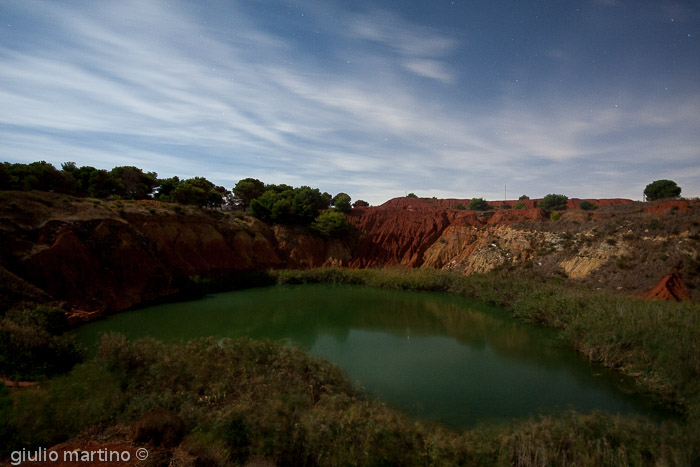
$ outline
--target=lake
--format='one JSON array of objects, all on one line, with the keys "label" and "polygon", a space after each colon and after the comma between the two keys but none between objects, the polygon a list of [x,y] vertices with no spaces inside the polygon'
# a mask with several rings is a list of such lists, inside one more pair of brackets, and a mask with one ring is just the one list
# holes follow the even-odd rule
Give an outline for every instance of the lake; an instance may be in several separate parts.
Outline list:
[{"label": "lake", "polygon": [[384,290],[361,286],[315,284],[258,288],[210,295],[200,300],[159,305],[116,314],[80,327],[75,331],[78,341],[94,350],[101,334],[112,331],[122,333],[131,339],[147,336],[170,342],[205,336],[266,338],[288,342],[337,364],[354,383],[389,406],[421,419],[435,421],[460,429],[539,414],[554,414],[569,410],[586,413],[597,410],[613,413],[662,416],[647,399],[633,394],[634,382],[616,373],[590,364],[580,355],[558,343],[555,331],[526,324],[510,318],[505,310],[450,294]]}]

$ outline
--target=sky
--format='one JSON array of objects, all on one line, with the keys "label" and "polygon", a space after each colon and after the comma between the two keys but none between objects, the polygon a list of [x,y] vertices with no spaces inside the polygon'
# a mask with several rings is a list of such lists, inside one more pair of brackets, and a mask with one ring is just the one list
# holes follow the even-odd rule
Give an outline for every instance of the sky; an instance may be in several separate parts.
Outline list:
[{"label": "sky", "polygon": [[333,194],[344,192],[375,205],[410,192],[422,197],[514,199],[523,194],[536,198],[553,192],[581,198],[621,197],[641,200],[645,185],[660,178],[677,181],[686,197],[700,197],[700,4],[696,1],[630,0],[284,0],[80,0],[0,0],[0,161],[15,162],[48,161],[57,167],[68,161],[100,168],[134,165],[163,177],[204,177],[229,189],[246,176],[294,186],[310,185]]}]

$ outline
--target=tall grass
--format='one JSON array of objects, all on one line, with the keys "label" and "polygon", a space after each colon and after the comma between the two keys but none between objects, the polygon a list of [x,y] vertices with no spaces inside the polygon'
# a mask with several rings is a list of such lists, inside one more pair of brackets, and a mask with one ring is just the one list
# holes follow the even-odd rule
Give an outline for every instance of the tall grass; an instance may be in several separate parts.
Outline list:
[{"label": "tall grass", "polygon": [[696,436],[674,421],[658,425],[643,419],[616,417],[601,414],[585,415],[570,414],[520,421],[512,425],[469,431],[461,434],[427,423],[417,422],[365,397],[354,390],[336,367],[293,348],[268,341],[199,339],[183,344],[166,345],[148,338],[128,343],[123,336],[109,335],[103,339],[97,358],[76,367],[70,374],[53,380],[41,389],[30,389],[15,395],[11,409],[0,400],[0,408],[14,435],[12,449],[46,446],[62,441],[87,428],[114,425],[131,426],[145,413],[156,406],[169,410],[184,420],[188,432],[179,449],[196,459],[194,465],[240,465],[249,460],[262,458],[277,465],[314,466],[361,465],[426,465],[430,466],[477,465],[690,465],[700,459]]},{"label": "tall grass", "polygon": [[700,419],[700,304],[693,302],[682,303],[646,300],[564,284],[560,281],[543,282],[539,279],[494,273],[481,275],[462,276],[446,271],[427,269],[372,269],[356,270],[336,268],[322,268],[309,270],[288,270],[271,272],[280,284],[317,283],[361,284],[376,287],[406,290],[444,291],[478,299],[507,308],[514,317],[530,322],[559,329],[562,340],[586,355],[590,360],[621,371],[636,378],[641,390],[652,393],[668,405],[684,410],[689,416]]},{"label": "tall grass", "polygon": [[358,393],[335,366],[307,355],[299,349],[267,341],[202,339],[171,346],[149,339],[129,343],[122,335],[105,336],[96,358],[41,386],[10,394],[0,390],[0,451],[45,446],[64,441],[80,432],[110,426],[130,426],[150,409],[161,407],[174,412],[185,421],[188,433],[180,448],[196,459],[196,465],[241,465],[252,459],[264,459],[277,465],[505,465],[700,465],[700,335],[700,310],[697,303],[649,302],[526,277],[511,277],[494,274],[465,277],[442,271],[385,269],[377,270],[320,269],[301,271],[273,271],[264,276],[264,282],[284,284],[317,283],[361,284],[382,288],[452,292],[507,307],[515,317],[559,329],[562,340],[592,359],[636,377],[641,389],[683,409],[686,419],[656,423],[641,417],[568,414],[531,419],[458,433],[440,426],[414,421]]}]

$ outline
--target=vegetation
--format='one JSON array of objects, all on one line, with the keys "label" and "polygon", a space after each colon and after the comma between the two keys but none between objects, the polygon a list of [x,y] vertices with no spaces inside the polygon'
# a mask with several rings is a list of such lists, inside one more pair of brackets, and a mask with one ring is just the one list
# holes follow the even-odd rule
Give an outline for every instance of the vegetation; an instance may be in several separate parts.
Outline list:
[{"label": "vegetation", "polygon": [[464,210],[466,209],[463,203],[459,202],[454,206],[455,209],[460,210]]},{"label": "vegetation", "polygon": [[285,224],[291,224],[308,225],[318,216],[320,211],[329,208],[331,201],[331,196],[327,193],[322,193],[317,189],[313,189],[307,186],[293,188],[287,185],[266,185],[266,191],[259,197],[250,202],[250,214],[266,222]]},{"label": "vegetation", "polygon": [[538,207],[547,210],[565,210],[567,207],[568,197],[564,195],[558,194],[548,194],[538,203]]},{"label": "vegetation", "polygon": [[344,213],[348,213],[352,210],[351,201],[351,197],[345,193],[338,193],[332,200],[332,204],[336,210]]},{"label": "vegetation", "polygon": [[486,201],[482,198],[474,198],[469,202],[468,207],[469,210],[484,211],[490,210],[490,207]]},{"label": "vegetation", "polygon": [[529,200],[530,199],[529,196],[525,195],[521,195],[518,199],[521,201],[525,200]]},{"label": "vegetation", "polygon": [[643,418],[565,413],[472,430],[460,434],[431,424],[413,421],[359,394],[334,366],[308,356],[298,349],[266,341],[201,339],[178,345],[167,345],[148,339],[128,343],[122,335],[104,337],[97,358],[77,366],[70,374],[50,381],[40,389],[30,388],[11,395],[0,389],[1,450],[47,446],[66,440],[89,427],[132,426],[156,408],[164,409],[187,426],[181,447],[203,465],[241,465],[255,456],[279,465],[692,465],[700,462],[700,410],[700,314],[696,303],[649,302],[526,278],[507,278],[494,274],[466,277],[435,270],[372,270],[318,269],[314,270],[269,272],[278,283],[331,282],[410,290],[430,290],[457,293],[508,307],[516,317],[560,329],[563,341],[585,353],[591,359],[637,376],[643,390],[652,391],[662,400],[685,408],[686,420],[655,423]]},{"label": "vegetation", "polygon": [[340,237],[347,233],[350,230],[351,226],[344,214],[338,211],[328,210],[320,214],[311,224],[312,229],[327,237]]},{"label": "vegetation", "polygon": [[410,198],[417,198],[417,194],[416,196],[414,193],[410,193],[405,197]]},{"label": "vegetation", "polygon": [[681,188],[674,181],[664,179],[660,180],[657,180],[649,184],[645,187],[644,194],[647,200],[652,201],[667,198],[674,198],[680,196]]},{"label": "vegetation", "polygon": [[52,381],[45,390],[30,389],[17,395],[11,408],[0,392],[0,411],[4,404],[6,431],[5,450],[52,445],[77,434],[86,427],[112,423],[133,426],[158,407],[178,415],[186,427],[182,447],[202,465],[239,465],[254,457],[267,459],[277,465],[536,465],[544,464],[621,465],[640,463],[644,459],[664,464],[690,465],[699,456],[692,436],[671,422],[658,426],[644,420],[602,415],[568,415],[519,421],[508,427],[493,427],[460,434],[411,420],[357,393],[336,367],[310,357],[299,350],[267,341],[200,339],[180,345],[165,345],[147,338],[129,344],[122,335],[105,335],[96,359],[76,368],[70,375]]},{"label": "vegetation", "polygon": [[261,196],[265,191],[265,186],[263,182],[259,180],[251,178],[246,178],[239,181],[232,190],[234,195],[235,204],[242,210],[247,211],[250,205],[251,201]]},{"label": "vegetation", "polygon": [[598,205],[595,204],[587,200],[582,200],[579,204],[579,208],[583,210],[593,210],[598,209]]},{"label": "vegetation", "polygon": [[169,201],[173,201],[182,204],[190,204],[209,208],[219,207],[223,204],[224,198],[230,194],[225,188],[215,186],[213,183],[202,177],[196,177],[177,183],[171,193]]},{"label": "vegetation", "polygon": [[369,207],[370,205],[369,203],[363,200],[358,200],[353,203],[353,207]]},{"label": "vegetation", "polygon": [[525,207],[525,203],[521,201],[519,201],[512,207],[515,209],[524,209]]},{"label": "vegetation", "polygon": [[565,287],[556,281],[544,283],[538,278],[515,277],[494,273],[482,275],[462,276],[450,272],[426,269],[412,270],[355,270],[323,268],[304,271],[283,271],[273,272],[279,283],[304,283],[323,282],[367,285],[391,289],[442,291],[471,297],[508,308],[514,316],[529,322],[561,329],[563,339],[593,360],[636,376],[641,386],[669,404],[684,407],[700,421],[700,304],[688,302],[647,301],[569,285]]},{"label": "vegetation", "polygon": [[[159,180],[154,172],[147,173],[136,167],[130,166],[116,167],[109,171],[87,166],[79,167],[73,162],[64,163],[59,171],[52,165],[43,161],[28,164],[3,162],[0,166],[0,190],[30,190],[47,191],[71,195],[105,199],[126,200],[154,199],[159,201],[193,205],[209,208],[220,208],[226,205],[242,210],[250,210],[251,214],[267,222],[308,225],[318,216],[319,212],[328,208],[332,201],[337,210],[348,213],[351,209],[350,196],[341,192],[333,199],[330,194],[305,186],[296,188],[286,185],[266,185],[258,179],[248,178],[240,180],[231,191],[222,186],[218,186],[203,177],[195,177],[183,180],[176,176]],[[356,205],[361,206],[369,204],[360,200]]]},{"label": "vegetation", "polygon": [[82,349],[70,338],[62,335],[67,328],[67,322],[65,312],[61,309],[45,306],[39,306],[33,309],[21,309],[8,311],[0,321],[0,374],[13,380],[35,380],[58,374],[69,370],[78,362],[82,360]]}]

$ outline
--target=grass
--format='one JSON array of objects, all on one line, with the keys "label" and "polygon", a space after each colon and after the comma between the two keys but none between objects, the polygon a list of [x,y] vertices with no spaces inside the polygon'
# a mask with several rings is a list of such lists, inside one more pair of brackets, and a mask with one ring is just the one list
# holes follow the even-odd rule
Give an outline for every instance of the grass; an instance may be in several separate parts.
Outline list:
[{"label": "grass", "polygon": [[0,407],[6,435],[4,451],[51,445],[65,440],[90,427],[115,425],[132,426],[147,412],[156,407],[171,411],[184,421],[188,432],[180,448],[197,460],[195,465],[240,465],[252,458],[263,458],[277,465],[374,465],[567,465],[642,465],[656,462],[665,465],[689,465],[699,458],[694,437],[681,425],[670,421],[657,425],[640,418],[569,414],[525,420],[506,426],[457,433],[444,428],[412,420],[356,392],[335,366],[307,355],[301,350],[270,341],[201,339],[171,346],[147,338],[129,343],[122,335],[104,336],[97,359],[77,366],[69,374],[55,379],[43,387],[13,394],[14,403],[8,407],[6,393],[0,392]]},{"label": "grass", "polygon": [[644,300],[600,291],[595,291],[553,280],[544,284],[540,279],[493,274],[463,276],[448,272],[429,269],[367,269],[361,270],[322,268],[313,270],[275,271],[271,273],[282,284],[314,283],[319,282],[329,283],[360,284],[389,289],[442,291],[478,299],[507,308],[514,317],[530,322],[559,329],[562,340],[583,353],[591,360],[626,373],[636,378],[642,391],[651,393],[664,403],[700,419],[700,304],[693,302],[682,303]]},{"label": "grass", "polygon": [[442,427],[412,420],[357,392],[335,366],[307,355],[299,349],[267,341],[201,339],[178,345],[167,345],[148,339],[128,343],[123,336],[113,335],[104,338],[97,358],[76,366],[69,374],[52,379],[43,386],[12,393],[0,389],[0,449],[5,455],[12,449],[49,446],[86,431],[112,426],[132,426],[146,411],[158,407],[173,411],[186,422],[188,432],[180,448],[202,465],[240,465],[251,459],[263,458],[278,465],[699,465],[700,457],[700,308],[697,303],[673,303],[643,300],[530,278],[494,274],[466,276],[435,270],[376,269],[356,270],[324,268],[298,271],[274,271],[258,275],[244,285],[320,283],[360,284],[390,289],[439,291],[459,294],[506,307],[515,318],[559,329],[562,342],[583,352],[589,359],[636,377],[641,392],[647,392],[682,412],[683,418],[657,424],[645,418],[566,413],[457,433]]}]

